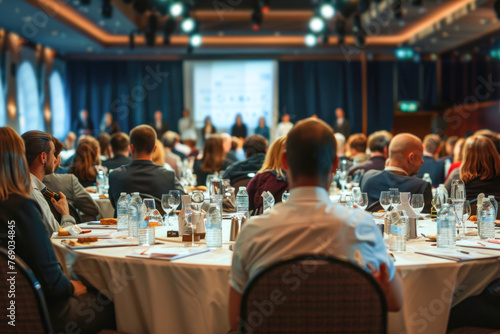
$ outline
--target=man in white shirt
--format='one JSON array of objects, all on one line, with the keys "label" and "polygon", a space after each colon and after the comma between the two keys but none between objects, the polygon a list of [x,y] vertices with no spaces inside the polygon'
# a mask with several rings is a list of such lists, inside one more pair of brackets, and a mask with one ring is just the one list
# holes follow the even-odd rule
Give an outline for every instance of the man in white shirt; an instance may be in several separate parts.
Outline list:
[{"label": "man in white shirt", "polygon": [[[29,165],[32,185],[32,190],[29,196],[38,203],[42,210],[42,218],[50,238],[53,232],[58,232],[59,228],[59,222],[55,219],[47,202],[42,192],[47,188],[42,182],[45,175],[53,173],[56,161],[54,141],[52,136],[44,132],[33,130],[25,133],[21,136],[24,141],[26,150],[25,154]],[[64,227],[75,224],[75,219],[69,215],[69,209],[66,197],[63,193],[59,192],[60,199],[57,201],[51,197],[51,202],[55,209],[62,215],[60,224]]]},{"label": "man in white shirt", "polygon": [[287,135],[289,131],[293,128],[293,123],[290,122],[290,115],[285,113],[282,117],[282,121],[277,125],[275,133],[274,139]]},{"label": "man in white shirt", "polygon": [[398,311],[402,305],[403,292],[401,282],[395,271],[394,264],[385,247],[382,236],[370,214],[357,210],[351,211],[341,205],[332,203],[329,199],[328,190],[338,163],[336,152],[336,142],[331,128],[321,120],[308,119],[298,123],[288,134],[286,149],[282,156],[282,166],[286,170],[290,189],[290,196],[286,203],[280,203],[267,213],[253,218],[245,224],[236,241],[230,276],[229,318],[232,330],[237,330],[241,297],[247,282],[261,269],[283,259],[305,254],[315,254],[335,256],[354,263],[375,276],[385,293],[390,311]]},{"label": "man in white shirt", "polygon": [[197,136],[194,122],[192,118],[190,118],[190,114],[188,109],[184,109],[186,110],[183,110],[183,117],[179,120],[178,124],[178,128],[180,135],[182,141],[183,139],[183,141],[192,139],[196,141]]}]

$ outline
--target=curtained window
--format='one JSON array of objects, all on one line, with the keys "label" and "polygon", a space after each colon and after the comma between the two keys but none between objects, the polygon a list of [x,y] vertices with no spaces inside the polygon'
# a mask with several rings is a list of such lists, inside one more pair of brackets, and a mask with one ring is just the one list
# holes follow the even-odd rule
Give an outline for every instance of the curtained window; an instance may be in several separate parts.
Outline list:
[{"label": "curtained window", "polygon": [[17,75],[17,89],[18,107],[19,127],[19,131],[21,134],[30,130],[36,130],[45,131],[45,126],[42,113],[40,109],[38,86],[34,70],[31,64],[27,62],[23,62],[19,68]]},{"label": "curtained window", "polygon": [[55,137],[60,139],[65,137],[65,136],[69,130],[67,127],[67,119],[68,115],[65,111],[65,101],[63,81],[59,72],[56,71],[51,74],[49,81],[50,89],[50,101],[52,117],[52,132]]}]

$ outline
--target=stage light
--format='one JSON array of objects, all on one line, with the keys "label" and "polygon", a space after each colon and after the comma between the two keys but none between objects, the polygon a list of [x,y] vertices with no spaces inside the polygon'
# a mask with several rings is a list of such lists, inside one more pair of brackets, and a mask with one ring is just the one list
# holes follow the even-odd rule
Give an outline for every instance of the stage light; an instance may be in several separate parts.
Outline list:
[{"label": "stage light", "polygon": [[176,27],[176,22],[174,19],[170,18],[171,19],[166,20],[164,24],[163,30],[164,38],[164,44],[166,45],[170,44],[170,40],[171,34],[175,31]]},{"label": "stage light", "polygon": [[145,31],[145,35],[146,45],[150,47],[153,47],[155,43],[156,36],[156,32],[158,28],[158,19],[156,15],[154,14],[150,14],[148,18],[147,26]]},{"label": "stage light", "polygon": [[311,33],[307,33],[309,34],[306,34],[304,39],[306,46],[311,47],[313,47],[317,45],[317,36]]},{"label": "stage light", "polygon": [[335,15],[335,9],[331,3],[327,2],[324,2],[320,7],[320,13],[323,18],[328,20],[333,18]]},{"label": "stage light", "polygon": [[111,4],[111,0],[103,0],[101,14],[102,12],[102,16],[106,18],[110,18],[112,17],[113,7]]},{"label": "stage light", "polygon": [[335,30],[338,37],[338,42],[339,44],[343,44],[345,40],[346,30],[346,23],[344,19],[337,19],[335,22]]},{"label": "stage light", "polygon": [[140,14],[144,14],[148,8],[149,2],[148,4],[148,0],[136,0],[133,5],[134,10]]},{"label": "stage light", "polygon": [[196,26],[196,22],[193,18],[189,17],[187,17],[183,19],[181,23],[181,28],[183,32],[188,34],[192,32],[194,30]]},{"label": "stage light", "polygon": [[197,47],[201,46],[202,42],[203,42],[202,37],[199,33],[196,33],[190,36],[190,45],[193,47]]},{"label": "stage light", "polygon": [[499,20],[500,20],[500,0],[496,0],[494,4],[494,10],[496,15]]},{"label": "stage light", "polygon": [[314,17],[310,19],[309,26],[310,30],[315,33],[318,33],[324,30],[325,28],[325,23],[323,19],[317,16]]},{"label": "stage light", "polygon": [[179,1],[176,1],[171,3],[169,8],[169,12],[172,17],[177,17],[181,16],[184,12],[185,10],[184,5],[183,3]]}]

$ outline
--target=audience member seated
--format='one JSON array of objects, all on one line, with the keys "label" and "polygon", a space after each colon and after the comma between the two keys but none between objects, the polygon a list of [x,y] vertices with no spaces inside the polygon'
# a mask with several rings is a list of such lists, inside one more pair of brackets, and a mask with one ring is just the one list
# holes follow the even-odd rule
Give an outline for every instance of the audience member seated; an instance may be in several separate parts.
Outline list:
[{"label": "audience member seated", "polygon": [[232,136],[234,137],[243,138],[243,139],[247,137],[247,128],[245,124],[243,123],[241,114],[238,114],[236,117],[236,121],[232,128],[231,133]]},{"label": "audience member seated", "polygon": [[293,124],[290,120],[290,115],[288,114],[283,114],[281,118],[281,122],[277,124],[274,136],[274,139],[284,136],[286,136],[291,129],[292,129],[294,125]]},{"label": "audience member seated", "polygon": [[[62,192],[66,196],[68,203],[72,204],[77,209],[78,209],[83,216],[88,216],[89,220],[95,220],[101,214],[98,206],[89,194],[79,182],[76,176],[72,174],[59,174],[53,173],[45,175],[43,182],[50,190],[57,193]],[[60,153],[64,145],[58,140],[54,138],[56,160],[55,169],[57,169],[60,163]]]},{"label": "audience member seated", "polygon": [[448,175],[449,165],[453,162],[454,158],[453,151],[454,153],[454,147],[459,138],[458,136],[450,136],[446,141],[444,147],[444,153],[441,149],[440,152],[440,156],[438,160],[440,161],[444,161],[445,163],[445,175]]},{"label": "audience member seated", "polygon": [[110,171],[117,168],[127,164],[131,163],[132,160],[129,156],[129,136],[125,133],[121,132],[117,132],[111,136],[110,142],[111,152],[113,154],[113,158],[107,160],[102,162],[102,165]]},{"label": "audience member seated", "polygon": [[165,162],[165,154],[164,147],[160,140],[157,139],[155,144],[156,146],[154,152],[153,150],[152,159],[153,163],[162,166],[166,169],[175,173],[175,171],[169,164]]},{"label": "audience member seated", "polygon": [[164,134],[165,133],[169,130],[169,126],[167,121],[163,121],[163,114],[161,110],[157,110],[154,114],[154,120],[155,121],[150,124],[155,130],[157,134],[157,139],[161,139]]},{"label": "audience member seated", "polygon": [[483,130],[479,130],[474,133],[474,136],[481,135],[486,137],[491,140],[495,147],[498,153],[500,154],[500,139],[499,135],[491,130],[487,129],[481,129]]},{"label": "audience member seated", "polygon": [[220,134],[220,135],[223,142],[223,148],[226,155],[226,159],[233,163],[239,160],[237,158],[235,152],[235,151],[232,150],[232,142],[233,144],[232,138],[229,134],[225,133]]},{"label": "audience member seated", "polygon": [[367,140],[366,135],[361,133],[357,133],[359,134],[354,134],[349,137],[347,141],[346,145],[348,149],[348,155],[352,160],[354,165],[365,162],[370,158],[366,153],[367,144]]},{"label": "audience member seated", "polygon": [[336,154],[336,144],[332,128],[321,120],[307,119],[296,124],[288,135],[285,153],[282,157],[282,166],[286,170],[290,187],[290,196],[286,203],[277,206],[265,214],[251,218],[243,227],[234,246],[234,251],[230,273],[229,318],[231,329],[236,330],[238,325],[241,297],[247,282],[260,270],[283,259],[305,254],[334,255],[358,265],[377,279],[385,293],[389,311],[397,311],[402,307],[403,291],[401,280],[396,272],[394,264],[386,249],[383,239],[370,214],[358,210],[352,211],[341,205],[332,203],[329,198],[328,192],[338,161]]},{"label": "audience member seated", "polygon": [[371,134],[368,139],[368,144],[370,152],[370,157],[369,161],[356,165],[348,169],[348,175],[352,176],[359,170],[367,171],[372,170],[383,170],[385,167],[385,162],[388,156],[388,149],[391,138],[389,137],[385,131],[379,131]]},{"label": "audience member seated", "polygon": [[223,176],[224,179],[230,179],[232,184],[236,179],[246,176],[251,173],[257,173],[260,169],[265,159],[265,155],[267,150],[267,142],[264,137],[258,135],[254,135],[247,138],[243,146],[243,149],[247,158],[246,160],[236,162],[230,165],[226,170]]},{"label": "audience member seated", "polygon": [[100,132],[103,132],[109,134],[107,135],[111,135],[115,133],[120,132],[120,128],[118,124],[114,119],[112,113],[109,112],[104,114],[103,118],[100,125]]},{"label": "audience member seated", "polygon": [[177,134],[172,131],[168,131],[163,134],[161,139],[164,147],[165,156],[165,160],[164,162],[168,164],[175,170],[176,175],[180,180],[182,169],[182,161],[180,157],[176,154],[172,152],[172,150],[177,140]]},{"label": "audience member seated", "polygon": [[222,138],[216,135],[212,135],[206,139],[203,151],[203,157],[195,161],[193,169],[193,172],[196,176],[198,185],[205,185],[207,176],[214,173],[224,170],[232,163],[225,158],[225,154],[224,152]]},{"label": "audience member seated", "polygon": [[174,172],[166,170],[164,167],[154,164],[152,160],[152,154],[156,147],[156,133],[152,127],[148,125],[141,125],[134,128],[130,133],[130,146],[133,162],[114,170],[109,176],[109,195],[112,206],[115,208],[121,192],[131,193],[137,192],[154,196],[161,199],[162,194],[168,194],[170,190],[178,190],[184,195],[184,190]]},{"label": "audience member seated", "polygon": [[282,169],[281,160],[281,156],[285,150],[286,140],[286,136],[283,136],[276,139],[271,145],[269,149],[264,162],[261,168],[258,172],[250,181],[247,186],[247,190],[249,197],[249,210],[255,214],[260,214],[263,210],[263,199],[261,195],[265,191],[270,191],[275,200],[275,204],[281,202],[283,193],[288,190],[288,184],[286,176],[286,172]]},{"label": "audience member seated", "polygon": [[173,148],[172,147],[172,152],[180,157],[182,161],[183,160],[186,159],[187,156],[190,155],[191,151],[190,147],[180,142],[181,137],[180,136],[180,135],[174,132],[176,136],[176,141]]},{"label": "audience member seated", "polygon": [[[481,193],[488,195],[493,195],[500,198],[500,157],[492,141],[484,135],[476,135],[469,138],[465,141],[463,152],[463,159],[462,164],[459,170],[460,171],[459,178],[464,182],[465,186],[467,200],[477,199],[477,196]],[[445,185],[450,192],[452,180],[451,177]]]},{"label": "audience member seated", "polygon": [[[29,194],[31,199],[35,200],[41,208],[42,216],[42,221],[45,227],[49,237],[55,232],[59,230],[60,225],[58,221],[54,218],[49,205],[44,197],[43,193],[47,188],[42,181],[46,175],[53,173],[56,164],[55,147],[52,135],[42,132],[34,130],[23,133],[22,138],[25,145],[25,153],[27,162],[29,167],[31,183],[32,188]],[[76,223],[74,218],[70,216],[69,209],[66,197],[62,192],[59,192],[60,198],[58,202],[52,197],[51,202],[54,207],[61,216],[60,222],[63,227],[69,226]],[[3,159],[1,166],[8,166]]]},{"label": "audience member seated", "polygon": [[352,160],[348,157],[345,154],[345,147],[346,139],[343,134],[339,133],[335,133],[334,135],[336,139],[339,161],[339,166],[345,165],[349,166],[349,169],[352,165]]},{"label": "audience member seated", "polygon": [[107,160],[111,158],[110,143],[110,137],[109,133],[101,132],[98,137],[97,139],[99,143],[100,152],[100,156],[99,157],[101,162]]},{"label": "audience member seated", "polygon": [[441,141],[440,137],[435,134],[429,134],[424,137],[423,145],[424,149],[423,161],[424,161],[418,172],[416,176],[422,178],[425,173],[429,174],[432,181],[432,186],[436,188],[445,181],[445,175],[444,171],[445,167],[444,161],[436,160],[439,154],[439,149]]},{"label": "audience member seated", "polygon": [[265,119],[264,117],[260,117],[259,120],[259,127],[258,125],[255,129],[255,134],[261,135],[262,136],[267,140],[269,141],[270,139],[270,132],[269,128],[266,124]]},{"label": "audience member seated", "polygon": [[[54,333],[67,333],[69,323],[73,329],[77,329],[83,333],[96,333],[103,329],[116,329],[113,303],[100,293],[88,292],[86,286],[79,281],[70,279],[65,275],[57,258],[43,222],[42,213],[38,204],[30,198],[31,181],[29,176],[30,172],[25,155],[25,146],[20,136],[13,129],[4,126],[0,130],[0,158],[2,162],[0,166],[0,247],[6,248],[10,245],[8,236],[13,229],[15,233],[15,254],[27,263],[41,286],[47,305]],[[51,142],[46,134],[44,139],[35,137],[41,134],[29,133],[25,136],[32,145],[39,140],[47,145]],[[94,312],[94,317],[89,317],[88,313],[82,311],[93,303],[99,308],[100,312]],[[19,313],[30,311],[19,309]],[[44,159],[48,153],[44,152]]]},{"label": "audience member seated", "polygon": [[95,185],[97,172],[95,167],[100,165],[100,149],[98,141],[94,138],[90,136],[86,136],[79,139],[79,141],[72,164],[69,169],[69,172],[75,175],[78,179],[82,186],[86,187]]},{"label": "audience member seated", "polygon": [[454,148],[453,149],[453,160],[448,170],[446,177],[446,182],[448,182],[448,180],[452,175],[453,173],[457,173],[456,176],[454,174],[453,178],[458,179],[459,177],[459,168],[462,162],[463,146],[465,142],[465,138],[460,138],[455,144]]},{"label": "audience member seated", "polygon": [[425,205],[423,210],[424,214],[430,212],[432,197],[432,187],[429,183],[413,176],[416,175],[423,161],[423,148],[421,140],[417,137],[407,133],[397,135],[393,138],[389,146],[389,157],[386,163],[386,168],[382,171],[377,171],[373,170],[365,173],[360,182],[361,192],[367,192],[369,200],[369,205],[375,202],[379,201],[381,191],[387,191],[391,188],[398,188],[400,192],[409,192],[412,194],[423,194]]}]

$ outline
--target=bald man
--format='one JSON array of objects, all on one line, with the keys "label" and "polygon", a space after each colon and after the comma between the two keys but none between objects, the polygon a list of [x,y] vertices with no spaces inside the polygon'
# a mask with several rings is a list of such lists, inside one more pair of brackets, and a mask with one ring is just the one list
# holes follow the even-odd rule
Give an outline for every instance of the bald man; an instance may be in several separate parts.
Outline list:
[{"label": "bald man", "polygon": [[423,148],[422,141],[417,137],[408,133],[403,133],[394,137],[389,146],[389,157],[386,163],[385,169],[381,171],[368,171],[363,177],[360,182],[361,192],[368,192],[369,204],[379,201],[381,191],[387,191],[391,188],[398,188],[400,192],[409,192],[413,194],[423,194],[425,203],[423,212],[426,213],[430,212],[432,196],[432,188],[430,184],[415,176],[418,172],[423,162]]}]

